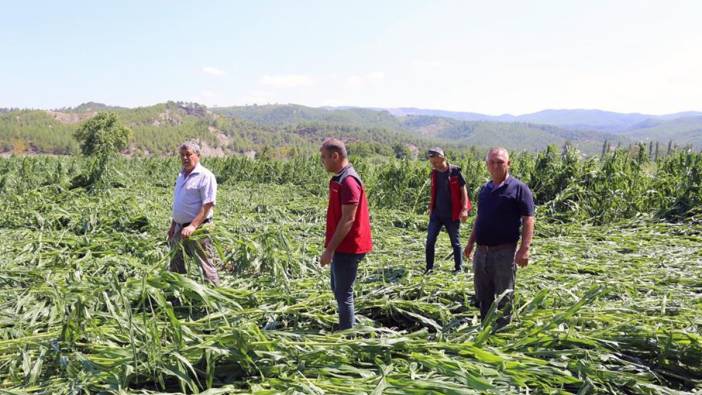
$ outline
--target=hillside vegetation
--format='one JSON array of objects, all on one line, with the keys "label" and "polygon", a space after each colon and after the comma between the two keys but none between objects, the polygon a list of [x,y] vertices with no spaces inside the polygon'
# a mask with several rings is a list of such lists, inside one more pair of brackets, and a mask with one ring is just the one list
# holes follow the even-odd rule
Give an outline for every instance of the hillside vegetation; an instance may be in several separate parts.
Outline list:
[{"label": "hillside vegetation", "polygon": [[314,152],[324,137],[335,136],[345,139],[353,151],[360,155],[375,154],[401,157],[414,155],[433,145],[441,145],[448,149],[463,150],[469,147],[481,149],[497,145],[520,151],[544,150],[549,145],[572,145],[585,154],[599,154],[605,141],[611,146],[627,146],[640,141],[667,144],[672,141],[674,145],[702,149],[702,117],[647,120],[638,123],[635,128],[624,132],[610,133],[526,122],[469,121],[434,115],[393,115],[389,111],[358,108],[314,108],[297,105],[273,105],[209,108],[193,103],[168,102],[145,107],[124,108],[90,102],[73,108],[64,108],[51,111],[6,109],[0,113],[0,153],[11,154],[75,154],[78,146],[71,135],[82,123],[102,110],[114,112],[122,123],[135,132],[125,155],[169,155],[180,142],[193,139],[200,141],[207,155],[243,154],[276,157],[288,157],[294,154]]}]

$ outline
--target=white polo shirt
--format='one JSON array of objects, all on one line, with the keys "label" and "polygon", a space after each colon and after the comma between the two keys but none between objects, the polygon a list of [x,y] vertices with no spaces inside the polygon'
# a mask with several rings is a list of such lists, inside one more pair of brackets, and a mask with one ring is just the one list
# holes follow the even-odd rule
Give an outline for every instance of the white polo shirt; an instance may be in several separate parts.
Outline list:
[{"label": "white polo shirt", "polygon": [[[173,198],[172,217],[175,222],[181,224],[191,222],[197,215],[203,205],[210,202],[214,204],[216,200],[217,184],[216,179],[212,172],[199,163],[186,177],[181,169],[176,181]],[[210,209],[204,218],[211,218],[213,214],[213,209]]]}]

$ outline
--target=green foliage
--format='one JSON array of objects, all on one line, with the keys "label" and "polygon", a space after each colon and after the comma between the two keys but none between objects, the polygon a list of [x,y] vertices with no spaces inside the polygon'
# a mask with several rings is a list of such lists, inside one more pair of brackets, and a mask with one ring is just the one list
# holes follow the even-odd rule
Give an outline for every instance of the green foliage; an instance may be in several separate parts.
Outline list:
[{"label": "green foliage", "polygon": [[74,178],[71,187],[87,187],[91,189],[102,189],[110,184],[107,180],[110,169],[110,162],[119,152],[127,147],[129,139],[132,133],[130,129],[120,125],[116,115],[112,113],[99,113],[87,121],[75,132],[74,136],[79,142],[83,155],[90,157],[87,173]]},{"label": "green foliage", "polygon": [[230,117],[242,119],[262,125],[273,126],[281,126],[311,123],[342,125],[352,127],[379,129],[400,129],[400,123],[396,118],[386,111],[378,111],[369,109],[355,108],[333,109],[309,107],[289,104],[290,105],[256,105],[236,107],[212,108],[213,112]]},{"label": "green foliage", "polygon": [[98,114],[87,121],[75,132],[74,136],[79,142],[80,148],[83,155],[100,157],[109,156],[119,152],[123,150],[127,147],[132,131],[124,126],[120,125],[116,114],[111,112],[98,113]]},{"label": "green foliage", "polygon": [[475,146],[485,148],[493,146],[502,146],[511,150],[528,151],[536,151],[545,149],[549,145],[561,146],[569,142],[576,146],[580,151],[590,154],[596,153],[604,140],[619,141],[623,143],[630,142],[628,138],[600,132],[562,129],[556,126],[514,122],[463,121],[428,116],[407,116],[402,123],[407,128],[441,140],[448,141],[464,146]]},{"label": "green foliage", "polygon": [[69,154],[77,152],[77,145],[71,137],[74,123],[87,119],[99,111],[109,111],[117,114],[124,125],[134,131],[131,145],[127,148],[130,154],[159,155],[172,154],[174,147],[186,140],[199,140],[206,151],[221,154],[254,151],[259,152],[268,146],[270,156],[277,159],[289,157],[292,149],[314,152],[323,139],[330,136],[342,137],[351,146],[355,147],[357,156],[374,155],[403,155],[407,152],[395,152],[392,147],[413,146],[424,148],[437,145],[464,152],[472,147],[485,148],[499,144],[515,151],[539,151],[551,144],[559,146],[569,143],[585,154],[601,154],[605,139],[613,146],[627,146],[642,140],[651,141],[674,140],[670,151],[689,145],[699,150],[700,124],[693,118],[660,123],[653,128],[621,135],[593,131],[573,130],[547,125],[499,122],[470,122],[434,116],[413,116],[395,117],[388,112],[354,108],[333,109],[288,105],[247,106],[208,109],[195,103],[168,102],[151,106],[132,109],[106,106],[98,103],[86,103],[77,107],[52,112],[23,110],[0,113],[0,152]]},{"label": "green foliage", "polygon": [[392,147],[393,153],[394,151],[395,158],[400,159],[407,159],[411,158],[412,154],[411,151],[408,146],[401,144],[394,144]]},{"label": "green foliage", "polygon": [[[129,174],[125,187],[113,189],[109,195],[69,188],[71,178],[88,166],[88,158],[36,156],[0,159],[0,191],[5,201],[0,207],[0,368],[0,388],[7,393],[197,393],[377,393],[400,394],[449,393],[663,393],[694,392],[702,389],[702,312],[698,297],[702,287],[702,212],[684,209],[700,202],[701,154],[681,153],[641,166],[627,151],[610,152],[603,160],[581,159],[569,148],[560,152],[554,147],[545,153],[513,155],[515,175],[530,183],[540,177],[536,233],[529,268],[519,270],[513,323],[497,332],[477,320],[478,310],[469,303],[473,290],[471,273],[449,274],[452,263],[439,259],[435,275],[422,277],[426,215],[413,212],[411,202],[426,198],[429,169],[426,161],[351,158],[366,184],[371,202],[374,250],[361,265],[355,287],[358,327],[352,332],[331,333],[337,315],[327,270],[319,270],[317,260],[322,248],[328,176],[315,156],[297,156],[291,160],[251,160],[239,157],[202,159],[221,181],[212,233],[221,257],[222,286],[215,288],[205,285],[192,261],[187,276],[166,271],[169,255],[164,238],[170,219],[170,197],[179,165],[176,158],[116,159],[116,170]],[[487,177],[481,156],[448,154],[463,170],[473,194]],[[635,212],[624,211],[623,198],[605,207],[586,207],[608,190],[632,201]],[[649,217],[661,207],[674,208],[681,223],[670,223]],[[610,210],[595,226],[579,219],[593,210]],[[448,239],[443,233],[436,248],[438,258],[450,255]],[[651,188],[659,188],[661,196],[646,197],[646,205],[633,198]],[[570,194],[581,182],[593,193]],[[502,314],[496,310],[487,322]]]},{"label": "green foliage", "polygon": [[78,145],[72,135],[75,129],[72,125],[63,124],[57,121],[44,111],[32,110],[18,110],[0,114],[0,152],[10,152],[18,154],[30,153],[67,154],[73,154],[78,152]]},{"label": "green foliage", "polygon": [[641,125],[641,127],[625,132],[626,136],[632,139],[639,140],[645,140],[665,142],[671,139],[678,147],[689,146],[696,150],[702,150],[702,117],[688,117],[667,121],[661,121],[653,122],[649,125]]}]

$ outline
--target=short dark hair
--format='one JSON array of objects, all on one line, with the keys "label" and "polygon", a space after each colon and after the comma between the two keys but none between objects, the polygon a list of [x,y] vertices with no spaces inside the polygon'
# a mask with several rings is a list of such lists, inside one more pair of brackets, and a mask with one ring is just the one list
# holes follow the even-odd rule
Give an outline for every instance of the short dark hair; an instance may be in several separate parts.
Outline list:
[{"label": "short dark hair", "polygon": [[343,141],[339,139],[333,138],[326,138],[322,144],[321,148],[330,153],[335,152],[339,154],[341,158],[347,158],[348,155],[346,147]]}]

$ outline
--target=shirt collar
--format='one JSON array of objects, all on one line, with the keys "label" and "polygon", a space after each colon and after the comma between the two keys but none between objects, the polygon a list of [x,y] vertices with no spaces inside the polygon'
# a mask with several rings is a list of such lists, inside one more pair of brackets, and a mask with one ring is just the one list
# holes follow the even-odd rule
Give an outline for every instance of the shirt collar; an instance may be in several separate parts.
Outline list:
[{"label": "shirt collar", "polygon": [[442,174],[450,171],[451,169],[450,165],[447,161],[446,163],[446,169],[444,170],[432,169],[435,171]]},{"label": "shirt collar", "polygon": [[492,180],[491,180],[487,183],[490,185],[491,189],[496,189],[500,187],[504,186],[510,183],[512,179],[511,175],[508,173],[505,179],[501,184],[497,185],[496,186]]},{"label": "shirt collar", "polygon": [[351,166],[351,164],[348,164],[348,165],[342,168],[339,172],[335,174],[335,177],[339,177],[347,171]]},{"label": "shirt collar", "polygon": [[[200,163],[198,163],[188,175],[189,176],[193,174],[198,174],[202,171],[202,167]],[[181,168],[180,174],[184,176],[185,178],[185,172]]]}]

